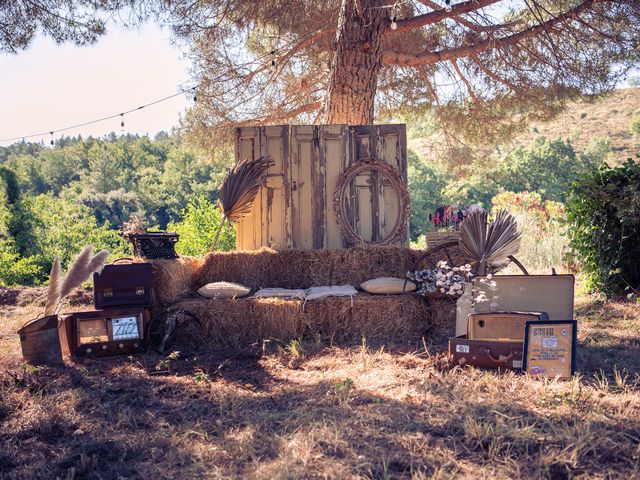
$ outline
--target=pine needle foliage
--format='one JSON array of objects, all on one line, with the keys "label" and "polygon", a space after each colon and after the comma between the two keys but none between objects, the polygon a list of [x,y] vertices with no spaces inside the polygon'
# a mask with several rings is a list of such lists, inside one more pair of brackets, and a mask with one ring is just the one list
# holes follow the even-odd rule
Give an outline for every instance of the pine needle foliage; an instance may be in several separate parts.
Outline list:
[{"label": "pine needle foliage", "polygon": [[478,264],[478,274],[484,275],[488,268],[496,267],[505,262],[508,257],[516,254],[519,250],[521,237],[518,232],[516,218],[505,210],[499,210],[493,221],[488,222],[488,212],[474,212],[469,214],[461,226],[459,244],[464,254]]}]

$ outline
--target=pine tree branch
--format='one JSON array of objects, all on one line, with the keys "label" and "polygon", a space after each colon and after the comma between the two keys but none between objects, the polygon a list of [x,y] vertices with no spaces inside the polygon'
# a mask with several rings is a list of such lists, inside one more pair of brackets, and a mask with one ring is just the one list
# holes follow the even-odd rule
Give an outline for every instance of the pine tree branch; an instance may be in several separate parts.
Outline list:
[{"label": "pine tree branch", "polygon": [[[469,21],[464,18],[457,15],[451,18],[458,23],[474,31],[479,32],[484,30],[482,26]],[[438,10],[442,8],[442,6],[435,2],[430,0],[417,0],[422,4],[434,10]]]},{"label": "pine tree branch", "polygon": [[469,0],[452,6],[451,12],[443,8],[410,18],[398,20],[396,29],[394,30],[389,27],[384,31],[385,35],[396,35],[424,26],[433,24],[449,18],[454,18],[461,14],[468,13],[499,2],[503,0]]},{"label": "pine tree branch", "polygon": [[471,46],[459,47],[437,51],[427,51],[416,54],[407,53],[388,50],[383,53],[383,64],[388,65],[411,67],[423,65],[432,65],[444,61],[451,61],[459,58],[472,56],[485,51],[502,48],[514,45],[523,40],[549,31],[558,24],[569,20],[573,20],[577,14],[588,9],[596,3],[602,3],[609,0],[586,0],[577,6],[553,18],[512,35],[496,39],[490,39]]},{"label": "pine tree branch", "polygon": [[451,62],[457,74],[461,80],[462,80],[466,87],[470,97],[475,101],[479,100],[478,99],[474,92],[470,83],[466,77],[463,74],[458,65],[456,60],[455,59],[451,61]]}]

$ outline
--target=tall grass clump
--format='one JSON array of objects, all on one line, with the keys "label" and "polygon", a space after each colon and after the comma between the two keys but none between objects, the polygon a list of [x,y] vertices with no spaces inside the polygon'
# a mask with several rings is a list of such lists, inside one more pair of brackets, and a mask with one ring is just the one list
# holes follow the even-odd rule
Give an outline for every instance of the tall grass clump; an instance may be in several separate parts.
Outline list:
[{"label": "tall grass clump", "polygon": [[494,212],[503,209],[508,210],[516,219],[521,236],[520,248],[516,256],[519,261],[527,268],[530,273],[550,273],[552,268],[558,268],[563,266],[563,256],[567,250],[568,240],[566,236],[565,209],[562,203],[549,200],[543,201],[541,195],[536,192],[512,192],[504,191],[493,197],[492,204]]}]

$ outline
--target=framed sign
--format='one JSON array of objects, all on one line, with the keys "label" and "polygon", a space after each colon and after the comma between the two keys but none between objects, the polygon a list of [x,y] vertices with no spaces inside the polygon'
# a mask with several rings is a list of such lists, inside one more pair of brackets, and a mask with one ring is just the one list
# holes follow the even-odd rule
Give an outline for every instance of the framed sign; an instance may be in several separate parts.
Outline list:
[{"label": "framed sign", "polygon": [[577,322],[573,320],[534,320],[525,322],[525,333],[523,359],[523,371],[530,375],[551,378],[569,379],[575,373],[575,362],[577,338]]}]

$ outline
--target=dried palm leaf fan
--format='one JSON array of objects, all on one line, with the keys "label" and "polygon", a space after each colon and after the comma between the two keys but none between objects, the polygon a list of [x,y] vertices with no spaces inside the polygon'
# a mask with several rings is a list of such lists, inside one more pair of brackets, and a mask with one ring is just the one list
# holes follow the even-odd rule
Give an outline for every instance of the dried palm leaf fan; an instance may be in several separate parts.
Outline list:
[{"label": "dried palm leaf fan", "polygon": [[238,221],[250,212],[252,204],[257,194],[267,175],[267,170],[275,164],[268,156],[264,156],[257,159],[243,161],[237,164],[231,169],[228,172],[219,188],[220,197],[218,201],[218,205],[222,214],[222,220],[217,232],[212,246],[211,251],[215,250],[222,229],[226,221],[234,222]]},{"label": "dried palm leaf fan", "polygon": [[466,217],[460,228],[460,235],[459,244],[463,253],[478,265],[477,274],[482,275],[487,274],[487,268],[492,269],[497,267],[504,263],[507,258],[516,254],[520,246],[520,234],[517,229],[517,223],[514,217],[505,210],[499,210],[493,221],[489,223],[487,212],[473,212]]}]

